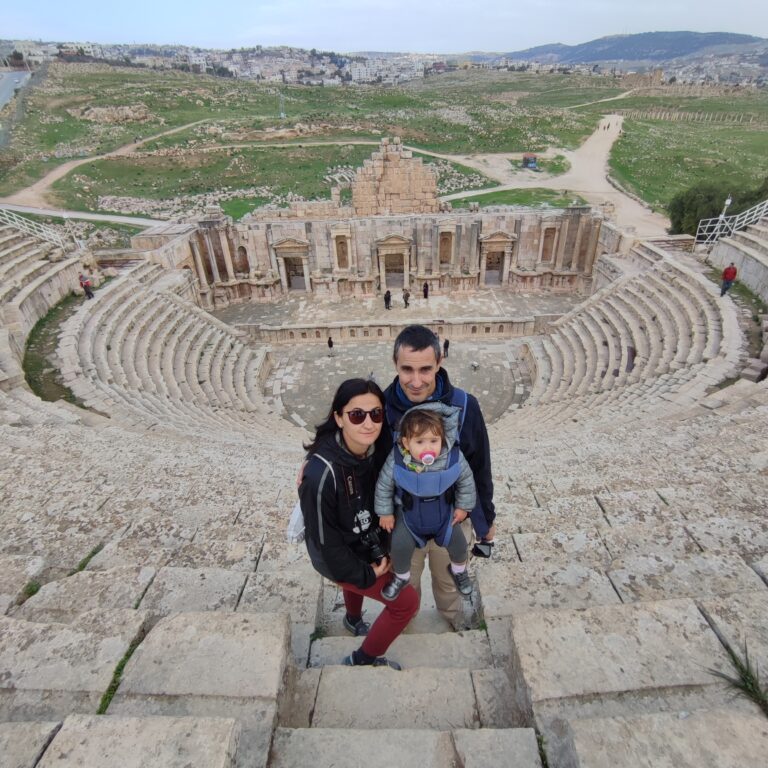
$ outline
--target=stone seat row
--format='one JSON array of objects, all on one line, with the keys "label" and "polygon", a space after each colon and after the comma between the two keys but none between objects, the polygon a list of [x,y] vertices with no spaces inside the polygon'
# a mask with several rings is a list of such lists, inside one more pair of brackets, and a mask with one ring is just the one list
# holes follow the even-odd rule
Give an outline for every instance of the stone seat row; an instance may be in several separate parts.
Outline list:
[{"label": "stone seat row", "polygon": [[[691,367],[707,361],[716,361],[712,367],[720,375],[725,368],[716,364],[719,357],[735,365],[742,355],[736,319],[731,307],[722,307],[715,298],[714,288],[686,269],[672,263],[662,251],[648,244],[649,255],[642,256],[654,265],[638,274],[622,278],[602,289],[554,323],[551,335],[524,345],[524,355],[535,374],[531,394],[524,406],[513,418],[524,421],[527,409],[588,394],[618,390],[628,385],[655,379],[669,372]],[[643,390],[652,395],[658,390],[651,386]],[[630,399],[634,402],[641,390],[635,389]],[[726,332],[724,324],[728,326],[728,344],[724,343]],[[621,395],[607,398],[619,403]]]},{"label": "stone seat row", "polygon": [[73,383],[82,394],[99,399],[101,408],[125,407],[153,423],[160,421],[181,428],[202,422],[242,432],[275,424],[258,394],[259,369],[265,364],[265,352],[247,347],[225,326],[169,291],[157,291],[150,287],[160,268],[142,265],[98,293],[96,301],[87,303],[68,323],[60,345],[63,371],[74,379],[85,377],[86,382]]}]

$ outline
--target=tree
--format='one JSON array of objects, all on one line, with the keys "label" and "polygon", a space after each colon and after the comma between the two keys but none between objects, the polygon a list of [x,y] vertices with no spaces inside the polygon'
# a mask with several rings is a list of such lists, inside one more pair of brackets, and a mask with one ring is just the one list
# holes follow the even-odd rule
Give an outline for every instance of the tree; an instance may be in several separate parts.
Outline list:
[{"label": "tree", "polygon": [[14,49],[10,56],[10,65],[13,67],[17,67],[22,66],[24,61],[24,57],[22,53]]}]

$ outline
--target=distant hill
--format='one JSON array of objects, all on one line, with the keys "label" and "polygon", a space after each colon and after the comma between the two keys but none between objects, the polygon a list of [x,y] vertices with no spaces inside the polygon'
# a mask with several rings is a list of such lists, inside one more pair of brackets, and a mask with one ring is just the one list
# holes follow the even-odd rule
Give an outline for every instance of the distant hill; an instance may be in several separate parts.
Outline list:
[{"label": "distant hill", "polygon": [[766,42],[763,38],[733,33],[701,33],[685,31],[670,32],[652,32],[629,35],[620,35],[605,37],[577,45],[550,44],[505,54],[508,58],[544,62],[572,64],[622,60],[660,62],[705,52],[711,48],[723,53],[726,49]]}]

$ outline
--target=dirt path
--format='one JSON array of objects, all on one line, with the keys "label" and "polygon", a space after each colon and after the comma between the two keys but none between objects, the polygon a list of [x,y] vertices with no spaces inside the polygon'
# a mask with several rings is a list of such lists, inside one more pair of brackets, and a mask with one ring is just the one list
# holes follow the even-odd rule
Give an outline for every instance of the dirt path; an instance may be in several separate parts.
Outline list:
[{"label": "dirt path", "polygon": [[[478,171],[498,182],[498,186],[448,195],[441,198],[448,201],[472,196],[485,192],[531,188],[543,188],[573,192],[595,206],[611,202],[614,207],[614,219],[620,228],[637,232],[638,236],[656,236],[665,234],[669,224],[668,220],[612,186],[607,179],[609,154],[613,144],[620,134],[623,118],[617,115],[606,115],[593,133],[577,150],[549,149],[542,156],[564,155],[570,164],[570,169],[557,177],[518,169],[511,161],[519,161],[522,153],[501,153],[466,155],[437,153],[410,147],[414,152],[460,164]],[[81,165],[101,159],[124,156],[136,151],[145,143],[208,121],[202,120],[160,133],[99,156],[70,161],[58,167],[29,187],[0,201],[4,203],[47,209],[52,208],[46,197],[53,183]],[[354,145],[378,146],[378,142],[369,140],[313,140],[300,142],[301,146]],[[294,147],[298,144],[259,142],[243,144],[221,145],[204,148],[199,151],[212,151],[241,147]],[[612,101],[625,97],[629,92],[599,101]]]}]

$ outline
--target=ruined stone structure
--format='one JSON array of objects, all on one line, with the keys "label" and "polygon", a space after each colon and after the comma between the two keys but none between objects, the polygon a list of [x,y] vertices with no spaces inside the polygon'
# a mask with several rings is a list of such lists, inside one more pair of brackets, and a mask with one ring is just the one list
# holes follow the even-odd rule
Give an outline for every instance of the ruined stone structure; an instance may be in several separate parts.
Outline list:
[{"label": "ruined stone structure", "polygon": [[198,278],[202,306],[217,309],[233,302],[274,299],[294,289],[320,295],[371,296],[390,289],[428,284],[433,292],[471,291],[499,284],[515,290],[541,290],[588,293],[603,217],[587,207],[576,206],[563,210],[532,210],[504,206],[451,212],[437,200],[435,175],[397,141],[383,140],[379,151],[359,169],[352,185],[352,206],[342,206],[338,189],[330,200],[316,203],[299,202],[286,209],[261,208],[237,224],[213,206],[203,218],[185,225],[162,225],[133,239],[134,248],[158,251],[153,259],[168,266],[189,266]]}]

